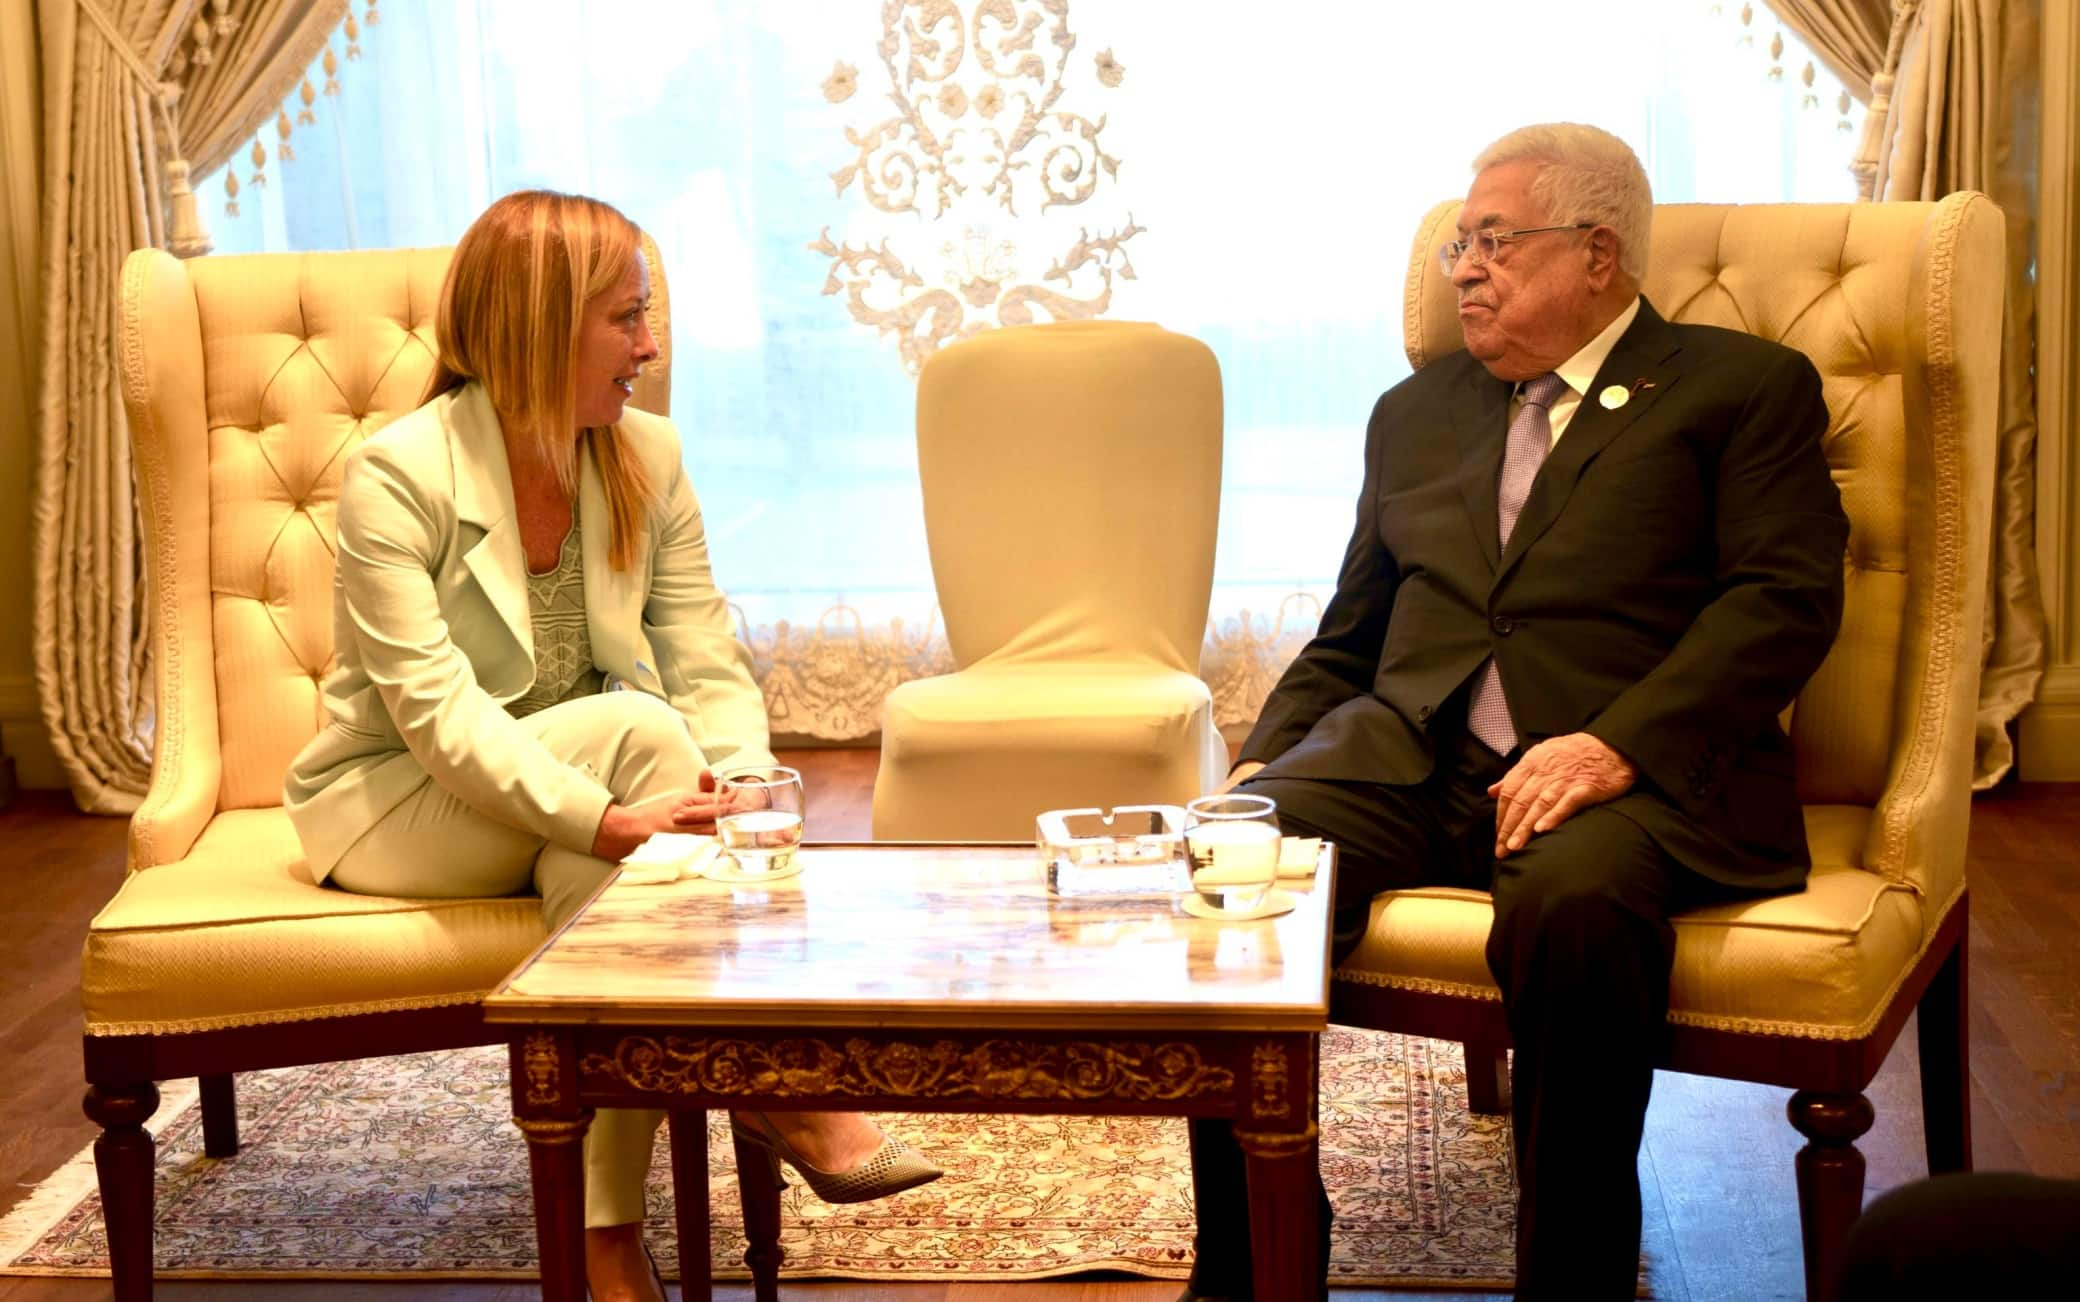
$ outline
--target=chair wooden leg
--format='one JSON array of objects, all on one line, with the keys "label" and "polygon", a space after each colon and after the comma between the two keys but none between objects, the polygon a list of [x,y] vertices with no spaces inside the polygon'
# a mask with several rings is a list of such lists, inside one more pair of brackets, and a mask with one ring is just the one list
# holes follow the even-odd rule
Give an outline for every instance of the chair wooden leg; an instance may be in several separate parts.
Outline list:
[{"label": "chair wooden leg", "polygon": [[153,1228],[155,1139],[144,1126],[158,1107],[160,1093],[151,1081],[122,1086],[89,1085],[83,1104],[86,1115],[104,1130],[93,1146],[109,1250],[113,1293],[116,1302],[149,1302],[153,1291]]},{"label": "chair wooden leg", "polygon": [[1849,1226],[1861,1211],[1866,1162],[1854,1143],[1874,1124],[1874,1110],[1867,1097],[1799,1091],[1792,1095],[1787,1108],[1791,1124],[1809,1142],[1798,1152],[1795,1162],[1803,1236],[1807,1298],[1831,1298]]},{"label": "chair wooden leg", "polygon": [[1474,1113],[1494,1115],[1509,1112],[1511,1100],[1508,1060],[1506,1043],[1498,1039],[1469,1039],[1463,1043],[1469,1109]]},{"label": "chair wooden leg", "polygon": [[1936,973],[1917,1007],[1917,1027],[1926,1152],[1931,1175],[1969,1171],[1972,1166],[1971,1146],[1967,960],[1965,938],[1961,938]]},{"label": "chair wooden leg", "polygon": [[768,1149],[738,1135],[733,1141],[738,1170],[739,1196],[747,1242],[745,1265],[752,1271],[754,1302],[778,1302],[777,1278],[785,1254],[780,1245],[780,1194],[785,1185],[777,1158]]},{"label": "chair wooden leg", "polygon": [[240,1146],[236,1109],[234,1077],[229,1073],[199,1077],[200,1098],[205,1155],[211,1158],[226,1158],[237,1155]]}]

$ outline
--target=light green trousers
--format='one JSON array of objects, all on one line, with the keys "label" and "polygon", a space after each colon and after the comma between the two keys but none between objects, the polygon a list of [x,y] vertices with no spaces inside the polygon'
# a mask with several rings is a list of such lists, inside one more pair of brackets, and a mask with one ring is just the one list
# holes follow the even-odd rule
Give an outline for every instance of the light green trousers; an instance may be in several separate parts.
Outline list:
[{"label": "light green trousers", "polygon": [[[553,844],[471,808],[430,778],[360,837],[330,874],[330,884],[356,893],[425,898],[488,897],[538,891],[550,931],[567,919],[617,864]],[[638,691],[614,691],[567,701],[519,720],[558,759],[592,775],[625,807],[692,794],[705,761],[678,714],[665,701]],[[644,1188],[660,1111],[603,1108],[596,1113],[585,1142],[587,1227],[618,1225],[644,1220]]]}]

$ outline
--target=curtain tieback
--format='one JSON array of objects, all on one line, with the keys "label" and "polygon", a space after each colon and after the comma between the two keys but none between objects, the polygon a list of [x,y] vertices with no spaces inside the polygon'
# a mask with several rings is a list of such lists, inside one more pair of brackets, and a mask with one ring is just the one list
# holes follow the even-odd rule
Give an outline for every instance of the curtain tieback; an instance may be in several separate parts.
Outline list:
[{"label": "curtain tieback", "polygon": [[169,157],[166,162],[168,213],[168,245],[171,252],[180,257],[196,256],[210,252],[211,243],[190,184],[190,168],[181,148],[177,107],[182,92],[179,83],[160,79],[130,45],[97,0],[73,0],[79,9],[99,28],[111,49],[127,64],[141,83],[152,88],[167,133]]}]

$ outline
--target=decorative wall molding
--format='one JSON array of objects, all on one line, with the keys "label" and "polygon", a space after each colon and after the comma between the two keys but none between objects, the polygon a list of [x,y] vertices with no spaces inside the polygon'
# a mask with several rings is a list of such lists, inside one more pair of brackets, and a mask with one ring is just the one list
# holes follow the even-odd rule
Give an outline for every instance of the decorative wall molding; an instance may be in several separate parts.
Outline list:
[{"label": "decorative wall molding", "polygon": [[38,710],[32,675],[33,653],[30,631],[33,606],[31,495],[35,464],[34,435],[40,366],[41,266],[39,255],[41,194],[40,138],[42,121],[37,27],[32,5],[0,3],[0,749],[19,760],[17,777],[25,784],[44,786],[63,783]]},{"label": "decorative wall molding", "polygon": [[[7,259],[13,301],[0,310],[11,310],[18,318],[20,358],[24,377],[35,377],[37,344],[41,171],[39,131],[41,123],[37,33],[31,6],[0,6],[0,44],[9,50],[0,72],[0,188],[0,217],[11,237],[0,248]],[[32,394],[21,395],[24,410],[31,410]]]},{"label": "decorative wall molding", "polygon": [[2026,781],[2080,782],[2080,665],[2068,663],[2048,666],[2034,704],[2021,716],[2018,752],[2020,759],[2019,777]]},{"label": "decorative wall molding", "polygon": [[2041,11],[2042,80],[2038,220],[2037,386],[2039,434],[2037,448],[2037,549],[2049,633],[2047,670],[2035,704],[2021,718],[2019,773],[2026,780],[2080,780],[2080,451],[2073,445],[2080,432],[2080,299],[2073,280],[2080,275],[2080,16],[2070,4],[2047,4]]},{"label": "decorative wall molding", "polygon": [[0,723],[12,723],[18,720],[34,720],[41,731],[40,704],[33,677],[28,674],[0,674]]},{"label": "decorative wall molding", "polygon": [[60,765],[48,739],[33,678],[27,674],[0,674],[0,750],[17,761],[17,780],[22,788],[61,789],[67,785]]}]

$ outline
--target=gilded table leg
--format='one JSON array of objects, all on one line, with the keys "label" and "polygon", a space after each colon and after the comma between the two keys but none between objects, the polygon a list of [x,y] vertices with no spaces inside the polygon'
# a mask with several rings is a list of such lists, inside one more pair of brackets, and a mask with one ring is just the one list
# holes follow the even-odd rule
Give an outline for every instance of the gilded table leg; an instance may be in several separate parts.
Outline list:
[{"label": "gilded table leg", "polygon": [[593,1114],[587,1109],[576,1120],[515,1118],[527,1138],[544,1302],[587,1302],[583,1228],[583,1138]]},{"label": "gilded table leg", "polygon": [[1250,1091],[1234,1123],[1235,1136],[1246,1156],[1254,1295],[1303,1302],[1325,1296],[1326,1276],[1319,1246],[1322,1227],[1317,1191],[1319,1177],[1316,1074],[1318,1037],[1310,1035],[1261,1040],[1251,1048]]},{"label": "gilded table leg", "polygon": [[569,1034],[539,1029],[525,1032],[512,1043],[510,1053],[512,1094],[516,1123],[527,1138],[544,1302],[587,1302],[584,1246],[584,1183],[583,1140],[593,1114],[578,1104],[575,1055]]},{"label": "gilded table leg", "polygon": [[1254,1296],[1302,1301],[1323,1296],[1325,1280],[1317,1245],[1321,1229],[1316,1187],[1318,1164],[1318,1132],[1311,1122],[1303,1133],[1235,1130],[1247,1158]]},{"label": "gilded table leg", "polygon": [[679,1253],[681,1302],[709,1302],[712,1297],[712,1276],[706,1111],[673,1109],[668,1116]]}]

